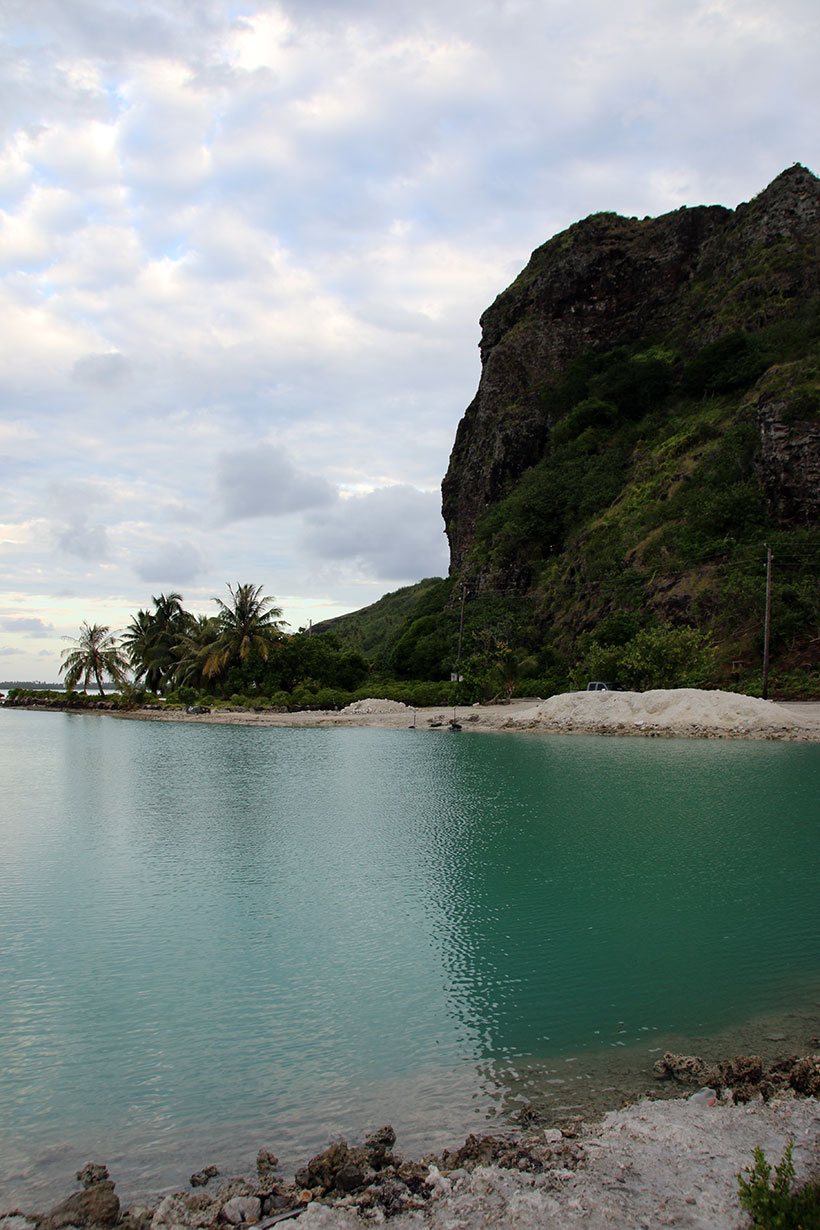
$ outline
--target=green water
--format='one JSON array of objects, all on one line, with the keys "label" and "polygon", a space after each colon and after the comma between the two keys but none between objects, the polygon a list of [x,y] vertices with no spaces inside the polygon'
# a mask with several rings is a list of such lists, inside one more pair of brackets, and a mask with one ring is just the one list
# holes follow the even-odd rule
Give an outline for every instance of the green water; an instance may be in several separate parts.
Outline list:
[{"label": "green water", "polygon": [[393,1121],[405,1151],[451,1142],[490,1116],[503,1117],[525,1096],[570,1109],[596,1091],[648,1085],[656,1049],[667,1044],[804,1044],[818,1000],[817,811],[820,747],[780,743],[547,737],[366,730],[261,729],[120,721],[97,716],[0,711],[0,843],[0,1209],[33,1193],[61,1192],[88,1157],[108,1162],[124,1193],[177,1184],[202,1164],[249,1169],[261,1144],[293,1163],[334,1136]]}]

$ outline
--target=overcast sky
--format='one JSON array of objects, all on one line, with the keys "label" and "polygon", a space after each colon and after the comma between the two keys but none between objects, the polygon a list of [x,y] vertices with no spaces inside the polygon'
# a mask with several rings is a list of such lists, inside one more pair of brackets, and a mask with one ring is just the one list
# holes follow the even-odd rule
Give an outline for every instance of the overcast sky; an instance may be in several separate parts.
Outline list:
[{"label": "overcast sky", "polygon": [[0,678],[56,678],[62,641],[85,619],[121,629],[154,594],[178,588],[192,609],[207,611],[227,581],[251,581],[277,597],[293,627],[367,604],[398,585],[447,571],[439,489],[458,421],[478,381],[478,316],[544,240],[579,218],[602,209],[643,216],[698,202],[737,205],[797,160],[818,169],[820,8],[815,0],[342,0],[0,0]]}]

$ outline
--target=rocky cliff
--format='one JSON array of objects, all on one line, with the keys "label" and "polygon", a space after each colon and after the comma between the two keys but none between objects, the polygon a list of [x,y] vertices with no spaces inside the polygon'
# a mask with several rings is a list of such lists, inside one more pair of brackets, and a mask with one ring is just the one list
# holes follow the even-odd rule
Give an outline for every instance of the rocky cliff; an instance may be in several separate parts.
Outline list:
[{"label": "rocky cliff", "polygon": [[[820,299],[820,180],[799,164],[783,172],[755,199],[732,210],[717,206],[684,208],[658,218],[635,219],[597,213],[538,247],[524,270],[482,316],[480,387],[460,423],[443,488],[443,513],[451,550],[451,575],[467,578],[473,589],[523,592],[544,584],[544,562],[574,550],[607,511],[595,498],[556,529],[554,516],[542,516],[550,502],[548,483],[560,499],[555,459],[556,431],[573,422],[598,436],[587,442],[587,456],[599,457],[610,448],[623,481],[610,486],[611,503],[623,499],[634,484],[649,477],[641,446],[664,446],[664,423],[674,421],[677,436],[699,418],[699,429],[649,503],[667,503],[729,434],[751,424],[756,438],[737,441],[741,481],[756,483],[767,504],[767,517],[758,517],[753,530],[762,539],[768,527],[804,527],[816,521],[820,486],[820,428],[818,424],[818,303]],[[511,551],[504,525],[526,506],[531,523]],[[514,497],[525,475],[540,465],[543,472],[505,517],[499,505]],[[628,533],[613,544],[620,568],[642,544]],[[729,465],[713,477],[716,485],[736,487]],[[649,419],[643,433],[624,428]],[[634,525],[641,534],[658,526]]]}]

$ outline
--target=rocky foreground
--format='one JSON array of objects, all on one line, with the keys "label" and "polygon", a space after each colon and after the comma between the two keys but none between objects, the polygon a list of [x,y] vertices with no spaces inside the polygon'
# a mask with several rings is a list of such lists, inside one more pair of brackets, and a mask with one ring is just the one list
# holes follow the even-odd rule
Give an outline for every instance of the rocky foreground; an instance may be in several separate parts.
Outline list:
[{"label": "rocky foreground", "polygon": [[460,1148],[420,1161],[406,1161],[395,1153],[396,1136],[389,1124],[373,1132],[360,1146],[337,1140],[299,1169],[290,1182],[280,1176],[277,1157],[268,1149],[259,1150],[256,1177],[221,1177],[213,1164],[190,1176],[190,1188],[156,1197],[152,1202],[123,1210],[106,1166],[89,1163],[76,1175],[82,1187],[45,1214],[15,1210],[0,1215],[0,1230],[201,1230],[234,1227],[261,1230],[298,1218],[303,1230],[347,1228],[394,1219],[395,1228],[427,1227],[431,1230],[525,1230],[581,1224],[595,1228],[675,1225],[714,1230],[747,1224],[737,1205],[737,1173],[751,1164],[753,1150],[759,1145],[774,1163],[792,1139],[798,1183],[820,1179],[820,1108],[820,1056],[790,1057],[766,1066],[758,1056],[740,1056],[718,1063],[667,1053],[655,1064],[656,1079],[698,1088],[686,1098],[646,1102],[608,1114],[599,1126],[567,1121],[560,1127],[543,1127],[533,1107],[522,1108],[520,1130],[504,1135],[470,1136]]}]

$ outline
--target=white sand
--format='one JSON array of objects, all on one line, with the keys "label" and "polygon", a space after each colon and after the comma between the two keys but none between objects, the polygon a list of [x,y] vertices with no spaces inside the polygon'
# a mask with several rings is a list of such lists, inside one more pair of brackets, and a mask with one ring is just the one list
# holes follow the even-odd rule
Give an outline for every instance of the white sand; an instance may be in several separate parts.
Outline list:
[{"label": "white sand", "polygon": [[642,692],[575,692],[558,695],[516,715],[514,725],[558,731],[631,734],[663,733],[669,735],[770,738],[820,737],[820,725],[813,717],[793,712],[772,702],[734,693],[683,688]]},{"label": "white sand", "polygon": [[368,715],[398,712],[407,712],[407,704],[384,698],[367,698],[353,702],[342,709],[341,714],[364,714]]},{"label": "white sand", "polygon": [[[762,1103],[759,1099],[745,1105],[696,1106],[686,1100],[647,1102],[608,1114],[600,1126],[586,1129],[578,1141],[583,1158],[576,1170],[556,1165],[540,1175],[482,1166],[471,1173],[458,1172],[437,1182],[437,1195],[428,1211],[400,1214],[388,1223],[397,1230],[558,1230],[577,1225],[590,1230],[628,1230],[671,1226],[702,1230],[736,1230],[749,1224],[737,1201],[737,1174],[751,1165],[755,1146],[761,1146],[772,1164],[780,1160],[789,1137],[793,1139],[798,1183],[820,1175],[818,1103],[813,1098]],[[312,1205],[299,1220],[300,1230],[352,1230],[368,1224],[352,1212]]]}]

